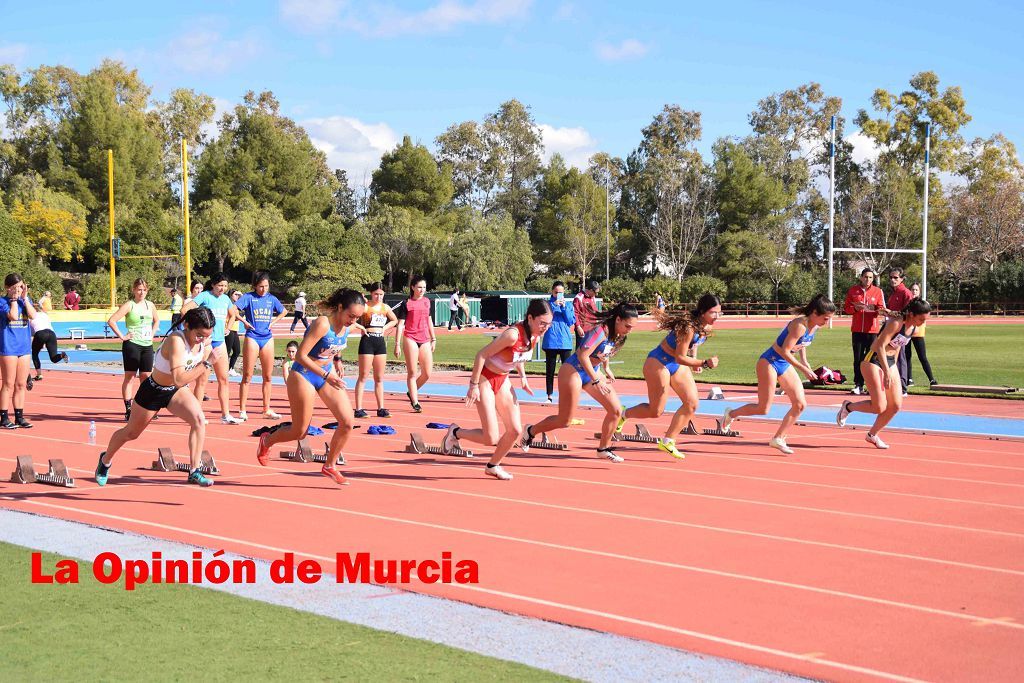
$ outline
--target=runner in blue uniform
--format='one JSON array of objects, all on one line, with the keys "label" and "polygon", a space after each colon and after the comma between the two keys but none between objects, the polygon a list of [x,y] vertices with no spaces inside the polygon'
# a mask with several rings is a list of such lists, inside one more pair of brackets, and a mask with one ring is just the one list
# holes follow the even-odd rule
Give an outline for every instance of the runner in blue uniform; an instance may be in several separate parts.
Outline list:
[{"label": "runner in blue uniform", "polygon": [[802,383],[797,370],[813,381],[816,377],[807,360],[806,349],[812,342],[818,329],[827,324],[835,312],[835,304],[822,294],[818,294],[805,306],[791,309],[791,313],[798,316],[790,321],[779,334],[774,344],[759,357],[756,367],[758,382],[758,404],[748,403],[734,409],[726,409],[721,421],[721,428],[729,431],[732,421],[738,417],[767,414],[773,400],[776,381],[791,401],[791,408],[782,419],[769,445],[787,455],[794,453],[786,441],[786,433],[807,406]]},{"label": "runner in blue uniform", "polygon": [[657,448],[681,460],[686,456],[676,448],[675,439],[694,417],[700,400],[693,374],[717,367],[719,358],[713,356],[702,361],[697,359],[697,350],[709,337],[713,324],[721,314],[721,303],[715,295],[708,293],[700,298],[695,309],[691,311],[681,309],[663,312],[659,319],[659,329],[670,331],[665,339],[649,353],[643,367],[643,373],[648,389],[648,401],[634,406],[625,411],[615,430],[620,433],[627,419],[658,418],[664,413],[670,387],[681,401],[663,438],[658,440]]},{"label": "runner in blue uniform", "polygon": [[[210,359],[216,376],[218,387],[218,396],[222,413],[221,423],[226,424],[241,424],[240,420],[230,413],[228,377],[228,357],[225,344],[225,330],[239,318],[238,310],[226,293],[228,286],[227,276],[222,273],[217,273],[211,278],[206,291],[201,292],[193,299],[183,304],[182,315],[193,308],[200,306],[210,309],[215,316],[215,325],[211,339],[213,350]],[[195,384],[195,394],[198,400],[203,401],[208,375],[202,375]]]},{"label": "runner in blue uniform", "polygon": [[[9,273],[5,279],[5,295],[0,301],[0,379],[2,383],[0,390],[0,428],[10,429],[21,428],[31,428],[32,424],[24,418],[24,408],[28,377],[30,370],[31,338],[30,321],[35,317],[35,310],[27,293],[27,285],[18,273]],[[9,418],[9,411],[13,404],[14,422]]]},{"label": "runner in blue uniform", "polygon": [[889,319],[875,340],[861,364],[862,373],[869,391],[870,400],[854,403],[845,400],[836,418],[838,426],[844,427],[850,412],[863,412],[878,415],[866,436],[866,441],[880,449],[889,449],[888,445],[878,437],[879,433],[901,409],[903,396],[902,386],[897,369],[897,358],[911,341],[917,328],[926,323],[932,308],[927,301],[915,297],[898,315]]},{"label": "runner in blue uniform", "polygon": [[624,460],[610,448],[612,434],[622,414],[621,403],[611,383],[616,380],[609,365],[611,359],[622,347],[638,316],[638,312],[634,305],[620,303],[609,311],[593,315],[596,324],[584,337],[575,353],[561,365],[558,376],[558,415],[550,415],[535,425],[527,425],[523,433],[521,448],[527,452],[535,437],[545,432],[568,427],[576,411],[581,391],[584,390],[607,411],[602,425],[601,438],[597,451],[598,455],[616,463]]},{"label": "runner in blue uniform", "polygon": [[305,437],[313,415],[314,395],[318,395],[331,412],[338,424],[330,443],[326,460],[320,472],[339,485],[348,484],[347,480],[335,467],[335,463],[349,437],[354,424],[354,415],[342,380],[333,367],[333,360],[347,343],[348,329],[364,313],[366,301],[362,294],[352,289],[339,289],[317,306],[321,313],[306,331],[286,384],[291,413],[291,426],[261,435],[256,457],[261,465],[268,466],[270,449],[276,444],[288,441],[297,441]]},{"label": "runner in blue uniform", "polygon": [[243,295],[236,301],[235,306],[240,312],[247,330],[243,344],[243,369],[239,393],[239,418],[243,421],[247,420],[247,402],[249,386],[254,372],[257,358],[259,359],[262,378],[262,395],[263,417],[271,419],[280,419],[280,415],[271,410],[270,405],[274,359],[274,344],[271,326],[286,316],[286,310],[277,297],[269,292],[270,282],[267,272],[257,271],[253,277],[253,291]]}]

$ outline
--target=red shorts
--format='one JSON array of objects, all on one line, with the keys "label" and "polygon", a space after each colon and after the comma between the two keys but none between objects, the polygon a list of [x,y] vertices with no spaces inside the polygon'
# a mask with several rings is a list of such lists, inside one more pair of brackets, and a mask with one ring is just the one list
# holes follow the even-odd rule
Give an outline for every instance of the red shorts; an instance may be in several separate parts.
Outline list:
[{"label": "red shorts", "polygon": [[508,375],[507,373],[497,373],[486,366],[484,366],[481,375],[491,386],[494,393],[497,394],[504,383],[507,379]]}]

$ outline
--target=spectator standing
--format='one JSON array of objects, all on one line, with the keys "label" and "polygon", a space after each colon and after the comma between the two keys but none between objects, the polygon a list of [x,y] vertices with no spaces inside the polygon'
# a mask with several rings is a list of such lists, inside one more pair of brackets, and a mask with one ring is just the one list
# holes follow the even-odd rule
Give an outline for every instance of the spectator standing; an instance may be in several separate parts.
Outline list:
[{"label": "spectator standing", "polygon": [[293,318],[290,329],[290,332],[294,332],[297,323],[301,321],[305,329],[309,329],[308,321],[305,314],[306,304],[306,293],[301,291],[300,290],[298,297],[294,300],[293,307],[294,307]]},{"label": "spectator standing", "polygon": [[547,403],[553,403],[553,392],[556,362],[560,359],[564,364],[573,352],[573,332],[576,322],[574,305],[569,305],[566,300],[564,283],[560,281],[555,281],[552,287],[549,305],[552,315],[552,323],[543,337],[542,346],[545,353],[546,365],[546,387]]},{"label": "spectator standing", "polygon": [[171,323],[171,329],[175,328],[180,320],[181,316],[181,309],[184,302],[179,292],[176,288],[172,288],[170,292],[171,302],[170,300]]},{"label": "spectator standing", "polygon": [[[922,323],[916,327],[911,340],[912,344],[906,347],[907,355],[907,385],[913,385],[912,372],[912,355],[916,353],[924,371],[929,379],[930,387],[938,384],[927,357],[925,340],[926,330],[926,323]],[[911,288],[914,298],[921,298],[921,292],[919,283],[914,283]]]},{"label": "spectator standing", "polygon": [[854,388],[851,393],[858,395],[864,394],[864,379],[861,369],[861,362],[869,351],[881,327],[879,314],[884,311],[885,304],[883,291],[874,284],[875,275],[871,268],[863,268],[860,277],[860,282],[848,290],[844,305],[844,312],[853,316],[851,327],[854,371]]},{"label": "spectator standing", "polygon": [[[914,299],[913,293],[905,284],[905,271],[899,267],[890,268],[889,276],[892,292],[889,296],[886,314],[889,319],[901,317],[903,309]],[[899,349],[896,357],[898,373],[901,381],[903,395],[907,395],[908,379],[908,372],[909,344]]]},{"label": "spectator standing", "polygon": [[575,325],[576,347],[578,348],[583,338],[596,324],[597,307],[596,302],[597,295],[600,290],[600,284],[595,280],[590,280],[585,285],[584,290],[575,296],[573,304],[576,323]]},{"label": "spectator standing", "polygon": [[462,327],[461,314],[460,289],[455,289],[449,300],[449,306],[450,316],[447,328],[450,332],[453,322],[457,325],[459,332]]},{"label": "spectator standing", "polygon": [[79,310],[81,299],[81,297],[73,287],[65,294],[64,303],[65,309],[70,310]]},{"label": "spectator standing", "polygon": [[50,291],[46,290],[38,302],[39,308],[42,312],[49,313],[53,309],[52,302],[52,295]]}]

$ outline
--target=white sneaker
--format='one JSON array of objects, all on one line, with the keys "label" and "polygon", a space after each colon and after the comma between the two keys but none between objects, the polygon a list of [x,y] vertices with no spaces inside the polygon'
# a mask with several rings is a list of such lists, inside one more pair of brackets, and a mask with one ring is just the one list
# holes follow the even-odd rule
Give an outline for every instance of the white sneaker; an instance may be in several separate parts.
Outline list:
[{"label": "white sneaker", "polygon": [[237,424],[241,424],[242,421],[235,417],[229,414],[222,416],[221,421],[222,424],[229,424],[233,425]]},{"label": "white sneaker", "polygon": [[203,423],[204,425],[208,425],[209,424],[209,420],[205,417],[203,419]]},{"label": "white sneaker", "polygon": [[458,425],[453,423],[449,427],[442,441],[441,446],[442,453],[446,455],[451,455],[459,446],[459,441],[454,432],[458,429]]},{"label": "white sneaker", "polygon": [[485,474],[492,476],[500,480],[513,480],[513,475],[507,472],[499,465],[494,466],[488,465],[485,468]]},{"label": "white sneaker", "polygon": [[246,411],[240,411],[238,415],[238,419],[239,421],[244,422],[248,419]]},{"label": "white sneaker", "polygon": [[241,376],[241,373],[233,369],[229,369],[228,374],[229,376],[233,377],[237,377]]},{"label": "white sneaker", "polygon": [[720,422],[720,426],[723,431],[729,431],[732,423],[734,419],[731,414],[731,409],[726,409],[723,414],[722,418]]},{"label": "white sneaker", "polygon": [[836,422],[839,427],[844,427],[846,423],[850,413],[849,407],[851,403],[850,401],[844,401],[840,409],[837,414],[836,418]]},{"label": "white sneaker", "polygon": [[879,436],[868,433],[865,438],[866,441],[874,446],[879,449],[888,449],[890,446],[880,439]]},{"label": "white sneaker", "polygon": [[553,404],[553,399],[551,395],[547,396],[545,403],[549,404]]},{"label": "white sneaker", "polygon": [[860,395],[863,393],[861,387],[857,386],[855,386],[851,391],[850,393],[854,395]]},{"label": "white sneaker", "polygon": [[784,438],[776,438],[778,437],[770,439],[769,446],[778,450],[787,455],[793,454],[794,451],[789,447]]},{"label": "white sneaker", "polygon": [[614,463],[620,463],[624,462],[624,458],[620,456],[615,453],[609,448],[604,449],[598,449],[597,454],[603,457]]},{"label": "white sneaker", "polygon": [[281,419],[281,415],[276,413],[272,410],[268,410],[267,412],[263,413],[263,417],[269,419],[278,420],[276,419]]}]

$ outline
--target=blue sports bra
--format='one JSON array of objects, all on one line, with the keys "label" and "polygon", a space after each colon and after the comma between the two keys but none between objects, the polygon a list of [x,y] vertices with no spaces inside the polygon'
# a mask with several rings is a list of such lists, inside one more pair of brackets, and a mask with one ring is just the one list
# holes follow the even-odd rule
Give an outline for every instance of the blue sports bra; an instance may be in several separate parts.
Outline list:
[{"label": "blue sports bra", "polygon": [[347,339],[349,335],[349,329],[347,326],[342,334],[336,334],[332,328],[328,327],[328,331],[311,349],[308,356],[322,365],[329,363],[347,346]]},{"label": "blue sports bra", "polygon": [[[809,346],[812,342],[818,328],[816,327],[809,330],[802,335],[792,349],[794,352]],[[775,344],[781,349],[789,334],[789,323],[782,330],[776,340]]]}]

